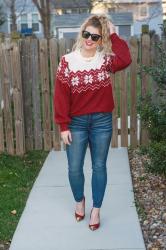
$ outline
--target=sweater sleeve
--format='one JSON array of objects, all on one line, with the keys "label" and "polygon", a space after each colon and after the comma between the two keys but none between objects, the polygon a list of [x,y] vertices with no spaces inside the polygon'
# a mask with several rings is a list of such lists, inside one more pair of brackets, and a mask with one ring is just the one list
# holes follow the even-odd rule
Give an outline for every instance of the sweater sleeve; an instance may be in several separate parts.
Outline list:
[{"label": "sweater sleeve", "polygon": [[127,45],[126,41],[125,41],[119,37],[116,33],[114,33],[110,35],[110,37],[112,44],[112,49],[113,55],[108,56],[107,59],[107,70],[113,72],[111,73],[115,73],[117,71],[121,70],[125,68],[129,65],[130,65],[132,61],[128,45]]},{"label": "sweater sleeve", "polygon": [[57,74],[55,79],[54,92],[54,97],[53,101],[54,105],[54,119],[56,124],[60,125],[60,132],[68,130],[68,124],[70,123],[71,119],[69,114],[70,108],[70,93],[69,76],[69,72],[68,65],[65,61],[65,59],[63,56],[58,67]]}]

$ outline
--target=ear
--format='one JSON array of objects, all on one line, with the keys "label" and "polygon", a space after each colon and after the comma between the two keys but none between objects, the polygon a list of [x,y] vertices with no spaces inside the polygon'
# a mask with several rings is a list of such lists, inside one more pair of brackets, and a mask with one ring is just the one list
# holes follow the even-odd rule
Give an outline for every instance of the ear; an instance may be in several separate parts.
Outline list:
[{"label": "ear", "polygon": [[102,39],[103,38],[99,39],[98,44],[100,47],[102,44]]}]

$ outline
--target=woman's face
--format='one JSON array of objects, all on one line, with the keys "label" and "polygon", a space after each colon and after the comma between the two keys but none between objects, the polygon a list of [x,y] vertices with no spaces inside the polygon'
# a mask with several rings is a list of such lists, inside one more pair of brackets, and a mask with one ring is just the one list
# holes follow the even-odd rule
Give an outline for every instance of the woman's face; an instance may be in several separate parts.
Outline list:
[{"label": "woman's face", "polygon": [[[93,41],[92,39],[93,35],[92,36],[92,37],[90,36],[87,38],[82,38],[83,40],[83,45],[84,49],[89,50],[96,50],[97,48],[97,46],[101,45],[102,41],[101,39],[103,38],[99,37],[98,41]],[[87,26],[85,29],[85,30],[88,34],[89,31],[90,34],[94,34],[101,36],[101,34],[98,28],[96,28],[92,26]]]}]

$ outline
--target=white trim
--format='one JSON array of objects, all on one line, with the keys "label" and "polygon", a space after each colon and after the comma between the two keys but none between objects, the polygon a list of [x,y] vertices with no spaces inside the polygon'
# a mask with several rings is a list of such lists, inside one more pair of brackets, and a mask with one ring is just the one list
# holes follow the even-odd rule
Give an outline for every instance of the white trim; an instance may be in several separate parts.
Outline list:
[{"label": "white trim", "polygon": [[134,36],[134,25],[131,25],[131,36]]},{"label": "white trim", "polygon": [[59,28],[57,34],[58,32],[58,38],[60,38],[60,39],[64,37],[64,33],[78,33],[80,29],[81,28]]},{"label": "white trim", "polygon": [[11,33],[11,28],[10,24],[11,24],[10,20],[10,16],[8,14],[7,21],[8,29],[8,33]]},{"label": "white trim", "polygon": [[119,26],[115,26],[115,31],[118,35],[119,33]]}]

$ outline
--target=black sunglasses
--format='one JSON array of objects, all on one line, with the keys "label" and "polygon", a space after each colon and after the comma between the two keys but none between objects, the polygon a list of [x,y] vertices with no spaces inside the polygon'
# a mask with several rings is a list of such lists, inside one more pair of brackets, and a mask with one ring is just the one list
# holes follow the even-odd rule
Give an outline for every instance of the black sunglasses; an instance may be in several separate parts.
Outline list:
[{"label": "black sunglasses", "polygon": [[87,39],[91,36],[92,41],[97,41],[103,36],[96,34],[92,34],[89,32],[85,30],[83,30],[82,33],[82,37],[86,39]]}]

